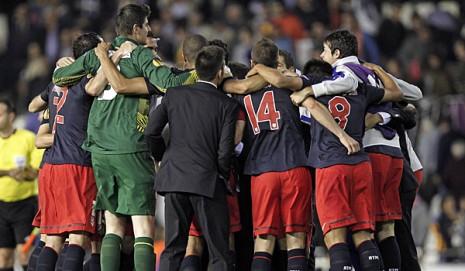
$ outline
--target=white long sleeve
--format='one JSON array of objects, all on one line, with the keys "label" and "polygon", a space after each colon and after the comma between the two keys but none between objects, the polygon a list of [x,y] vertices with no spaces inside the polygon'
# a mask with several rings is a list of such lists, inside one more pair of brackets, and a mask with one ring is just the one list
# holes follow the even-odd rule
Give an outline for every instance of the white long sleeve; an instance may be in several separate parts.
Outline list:
[{"label": "white long sleeve", "polygon": [[327,95],[335,95],[350,92],[356,90],[358,86],[358,80],[355,74],[347,67],[343,65],[338,65],[334,73],[331,80],[326,80],[312,86],[315,98],[316,97]]},{"label": "white long sleeve", "polygon": [[404,99],[408,101],[417,101],[423,98],[422,92],[420,88],[403,80],[397,78],[389,74],[399,86],[400,89],[404,96]]}]

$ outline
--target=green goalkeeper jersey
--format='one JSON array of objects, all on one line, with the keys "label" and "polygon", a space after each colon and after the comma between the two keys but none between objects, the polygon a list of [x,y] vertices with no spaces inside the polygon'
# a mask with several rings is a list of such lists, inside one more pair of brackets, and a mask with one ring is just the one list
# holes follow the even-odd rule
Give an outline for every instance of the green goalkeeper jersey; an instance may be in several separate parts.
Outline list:
[{"label": "green goalkeeper jersey", "polygon": [[[133,153],[148,150],[143,133],[148,121],[149,101],[148,95],[119,95],[108,85],[100,96],[95,98],[91,108],[88,122],[87,137],[83,144],[83,148],[89,151],[104,154],[116,154]],[[145,77],[159,92],[164,93],[168,87],[194,83],[198,79],[195,71],[180,73],[175,73],[168,67],[155,60],[151,50],[139,45],[128,55],[123,57],[118,64],[118,68],[123,75],[128,78],[139,77]],[[57,69],[53,75],[53,82],[59,86],[73,85],[83,77],[89,74],[95,75],[101,65],[93,49],[77,59],[73,64]],[[112,43],[113,50],[129,39],[119,36]]]}]

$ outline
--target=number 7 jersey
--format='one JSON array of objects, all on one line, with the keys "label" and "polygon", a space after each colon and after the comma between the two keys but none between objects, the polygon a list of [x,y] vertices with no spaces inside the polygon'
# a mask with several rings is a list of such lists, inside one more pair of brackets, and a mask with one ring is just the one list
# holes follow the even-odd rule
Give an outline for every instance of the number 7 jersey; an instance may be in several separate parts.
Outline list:
[{"label": "number 7 jersey", "polygon": [[248,145],[249,150],[244,167],[244,174],[251,175],[257,175],[265,172],[278,171],[285,171],[297,167],[305,166],[307,159],[305,151],[303,125],[300,121],[299,109],[293,105],[290,99],[291,91],[268,86],[258,92],[243,96],[237,97],[247,115],[247,127],[244,140]]}]

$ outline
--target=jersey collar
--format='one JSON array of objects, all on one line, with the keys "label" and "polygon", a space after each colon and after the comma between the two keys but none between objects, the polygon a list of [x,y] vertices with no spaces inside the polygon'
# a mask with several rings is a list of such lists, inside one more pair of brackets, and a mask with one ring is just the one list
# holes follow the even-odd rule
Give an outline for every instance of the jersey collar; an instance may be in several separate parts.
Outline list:
[{"label": "jersey collar", "polygon": [[116,48],[121,46],[125,41],[129,41],[137,45],[141,45],[139,43],[132,39],[127,37],[122,36],[118,36],[113,40],[112,45],[112,46]]},{"label": "jersey collar", "polygon": [[360,64],[358,57],[354,56],[349,56],[347,57],[346,57],[339,59],[332,64],[333,68],[337,66],[338,66],[342,65],[346,63],[353,63]]}]

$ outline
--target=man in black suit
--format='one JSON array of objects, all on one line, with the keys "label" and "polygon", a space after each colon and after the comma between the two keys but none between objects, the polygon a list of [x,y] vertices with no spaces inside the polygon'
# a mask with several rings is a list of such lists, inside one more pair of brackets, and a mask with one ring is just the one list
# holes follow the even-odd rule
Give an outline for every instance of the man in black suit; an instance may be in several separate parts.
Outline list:
[{"label": "man in black suit", "polygon": [[[161,163],[155,186],[157,192],[165,196],[165,249],[161,255],[160,270],[167,271],[177,271],[184,256],[187,243],[190,224],[195,214],[208,246],[211,270],[232,270],[232,261],[228,247],[229,226],[228,209],[226,201],[227,188],[226,181],[229,175],[231,157],[234,150],[234,136],[238,105],[224,94],[217,87],[223,79],[224,53],[222,49],[216,46],[207,46],[198,53],[195,64],[199,80],[193,85],[176,87],[168,90],[161,104],[152,114],[145,132],[153,158]],[[168,122],[170,127],[170,140],[165,154],[165,144],[161,135],[163,128]]]}]

